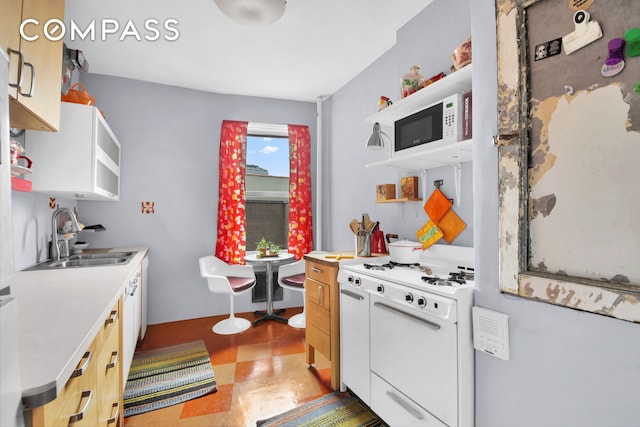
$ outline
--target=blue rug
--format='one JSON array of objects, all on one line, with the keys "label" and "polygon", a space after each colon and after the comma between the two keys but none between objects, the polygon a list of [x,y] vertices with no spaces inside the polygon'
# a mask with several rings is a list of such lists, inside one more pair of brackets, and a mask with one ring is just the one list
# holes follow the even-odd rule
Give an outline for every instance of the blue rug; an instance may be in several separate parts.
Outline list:
[{"label": "blue rug", "polygon": [[347,393],[334,392],[276,416],[256,422],[258,427],[322,427],[326,426],[339,427],[386,427],[387,425],[380,419],[365,405],[354,397]]}]

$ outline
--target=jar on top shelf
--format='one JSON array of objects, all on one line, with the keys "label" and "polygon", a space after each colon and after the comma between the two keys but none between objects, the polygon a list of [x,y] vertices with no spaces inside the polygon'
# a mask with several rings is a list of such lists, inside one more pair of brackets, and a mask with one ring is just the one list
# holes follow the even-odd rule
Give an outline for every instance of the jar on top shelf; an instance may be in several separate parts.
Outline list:
[{"label": "jar on top shelf", "polygon": [[423,76],[419,73],[420,67],[415,65],[410,68],[410,72],[406,74],[402,77],[401,84],[401,97],[404,98],[419,90],[424,86],[425,80]]}]

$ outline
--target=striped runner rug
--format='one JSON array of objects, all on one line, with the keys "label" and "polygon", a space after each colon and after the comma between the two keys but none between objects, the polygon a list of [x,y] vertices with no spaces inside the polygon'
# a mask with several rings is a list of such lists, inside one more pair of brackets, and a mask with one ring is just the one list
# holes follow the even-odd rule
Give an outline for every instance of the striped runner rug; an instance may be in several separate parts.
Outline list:
[{"label": "striped runner rug", "polygon": [[217,390],[215,376],[208,351],[202,340],[152,350],[135,352],[124,393],[124,416],[126,417],[177,404],[213,392]]},{"label": "striped runner rug", "polygon": [[384,427],[388,426],[365,405],[356,398],[345,392],[334,392],[311,402],[306,403],[298,407],[265,420],[257,421],[257,427],[321,427],[325,426],[340,427]]}]

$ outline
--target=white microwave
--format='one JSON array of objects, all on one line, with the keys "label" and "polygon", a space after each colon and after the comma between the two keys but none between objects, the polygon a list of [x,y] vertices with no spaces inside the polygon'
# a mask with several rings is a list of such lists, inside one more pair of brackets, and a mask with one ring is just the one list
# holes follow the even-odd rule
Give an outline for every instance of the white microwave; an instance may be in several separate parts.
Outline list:
[{"label": "white microwave", "polygon": [[392,156],[403,156],[413,154],[430,147],[435,147],[467,139],[463,135],[463,94],[454,94],[439,101],[421,110],[395,122],[394,129],[394,144]]}]

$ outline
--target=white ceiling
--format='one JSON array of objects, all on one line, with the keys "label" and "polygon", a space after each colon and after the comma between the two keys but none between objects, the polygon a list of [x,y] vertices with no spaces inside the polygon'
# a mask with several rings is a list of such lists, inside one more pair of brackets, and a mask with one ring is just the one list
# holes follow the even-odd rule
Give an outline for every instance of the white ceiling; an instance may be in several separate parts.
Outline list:
[{"label": "white ceiling", "polygon": [[[319,97],[333,94],[395,44],[397,30],[433,0],[287,0],[287,9],[283,18],[266,27],[249,27],[235,23],[221,13],[212,0],[107,0],[66,0],[65,18],[67,33],[65,41],[68,47],[82,50],[90,64],[89,72],[123,77],[212,92],[306,101],[314,101]],[[85,29],[93,20],[96,24],[96,38],[69,40],[71,19],[81,29]],[[145,21],[151,18],[158,19],[161,39],[149,42],[143,37],[154,35],[145,29]],[[106,41],[101,40],[101,23],[113,18],[120,24],[120,31],[106,36]],[[174,35],[161,28],[166,19],[177,19],[178,40],[171,42],[161,37]],[[137,41],[133,35],[119,39],[130,19],[143,40]]]}]

